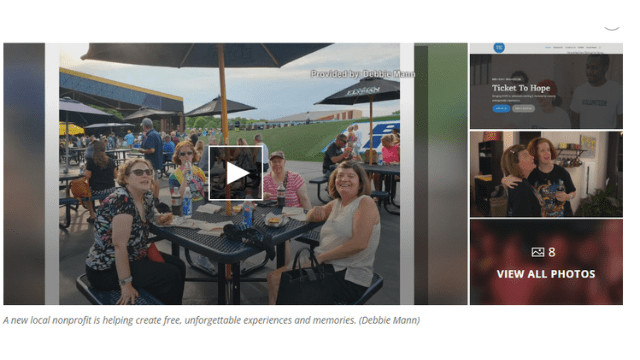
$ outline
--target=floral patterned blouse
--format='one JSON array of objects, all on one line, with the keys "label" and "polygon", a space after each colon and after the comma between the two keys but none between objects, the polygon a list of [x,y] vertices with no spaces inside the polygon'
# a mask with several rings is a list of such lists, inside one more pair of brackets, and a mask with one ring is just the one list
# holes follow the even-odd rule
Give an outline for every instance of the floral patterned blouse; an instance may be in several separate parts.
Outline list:
[{"label": "floral patterned blouse", "polygon": [[113,227],[113,219],[116,215],[123,214],[128,214],[133,216],[132,230],[128,241],[127,248],[129,256],[129,261],[138,260],[147,256],[147,249],[148,245],[147,241],[149,234],[149,224],[148,220],[153,218],[154,213],[153,204],[153,195],[151,190],[144,194],[143,201],[147,222],[143,222],[130,194],[126,188],[122,187],[117,189],[102,202],[102,206],[98,209],[96,219],[94,225],[95,229],[94,234],[94,243],[90,250],[86,260],[86,265],[95,270],[106,270],[111,268],[115,262],[115,252],[112,239]]}]

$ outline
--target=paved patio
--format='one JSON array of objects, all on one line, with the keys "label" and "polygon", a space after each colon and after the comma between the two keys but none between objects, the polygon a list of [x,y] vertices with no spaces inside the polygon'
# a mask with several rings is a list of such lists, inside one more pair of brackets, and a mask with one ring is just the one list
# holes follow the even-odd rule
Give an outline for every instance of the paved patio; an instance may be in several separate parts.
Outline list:
[{"label": "paved patio", "polygon": [[[93,241],[93,225],[86,222],[89,212],[80,206],[77,213],[71,210],[71,227],[60,232],[60,305],[90,304],[76,288],[75,281],[78,276],[85,272],[84,262],[89,249]],[[389,304],[399,304],[400,298],[399,280],[400,276],[400,217],[388,213],[381,207],[380,212],[382,225],[380,243],[376,254],[375,269],[384,279],[384,287],[369,300],[368,304],[384,305]],[[183,304],[192,305],[217,304],[217,283],[187,282],[184,291]],[[322,176],[321,163],[315,162],[287,161],[287,169],[298,173],[306,180],[309,195],[312,205],[322,205],[316,196],[317,189],[315,184],[309,184],[308,180]],[[243,282],[241,286],[241,304],[267,304],[267,288],[264,282]],[[167,176],[160,180],[160,200],[170,205],[170,195]],[[265,278],[267,273],[275,268],[275,261],[270,261],[265,267],[249,276]],[[187,265],[187,277],[207,277],[202,273]],[[156,243],[160,251],[170,253],[170,243],[165,240]],[[292,241],[292,252],[295,253],[296,248],[304,245]],[[263,258],[261,254],[247,261],[259,261]],[[64,219],[64,209],[60,209],[60,220]],[[327,200],[328,194],[323,191],[323,198]],[[401,196],[399,186],[397,200]],[[184,260],[184,250],[180,256]],[[195,254],[191,256],[195,261]]]}]

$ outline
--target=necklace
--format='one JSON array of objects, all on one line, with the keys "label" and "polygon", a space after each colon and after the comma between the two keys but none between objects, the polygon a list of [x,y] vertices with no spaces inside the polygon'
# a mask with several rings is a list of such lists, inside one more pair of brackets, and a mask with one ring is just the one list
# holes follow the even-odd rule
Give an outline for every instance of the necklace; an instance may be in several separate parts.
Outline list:
[{"label": "necklace", "polygon": [[548,182],[547,181],[553,169],[552,167],[551,171],[547,172],[549,173],[544,173],[541,169],[537,169],[543,174],[547,174],[546,175],[544,178],[544,182]]}]

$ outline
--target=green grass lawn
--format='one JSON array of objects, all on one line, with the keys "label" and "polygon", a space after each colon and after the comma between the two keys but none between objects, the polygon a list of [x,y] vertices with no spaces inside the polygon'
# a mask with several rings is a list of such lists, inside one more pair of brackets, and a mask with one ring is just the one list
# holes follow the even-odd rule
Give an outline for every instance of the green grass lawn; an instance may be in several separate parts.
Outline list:
[{"label": "green grass lawn", "polygon": [[[247,141],[249,145],[254,145],[253,138],[257,133],[261,133],[264,141],[267,145],[270,152],[280,150],[284,152],[288,160],[322,162],[323,158],[322,149],[350,124],[356,122],[365,124],[360,126],[360,130],[364,133],[368,133],[368,119],[358,119],[296,126],[283,128],[276,128],[267,130],[230,132],[229,137],[229,144],[236,144],[237,139],[242,137]],[[398,115],[375,118],[373,122],[399,119]],[[207,145],[208,141],[206,137],[200,137]],[[216,133],[216,137],[222,136]]]}]

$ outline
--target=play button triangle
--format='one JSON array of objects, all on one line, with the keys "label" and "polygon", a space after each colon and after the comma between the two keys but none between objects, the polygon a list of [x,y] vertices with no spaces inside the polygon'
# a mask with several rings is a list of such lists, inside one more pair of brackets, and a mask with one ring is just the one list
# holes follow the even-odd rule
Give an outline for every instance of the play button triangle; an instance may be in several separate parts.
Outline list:
[{"label": "play button triangle", "polygon": [[232,163],[228,162],[227,165],[227,185],[228,185],[241,178],[249,174],[247,171],[239,167],[232,164]]}]

